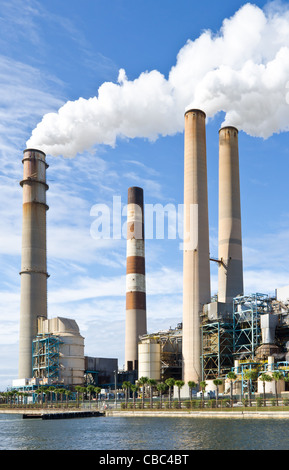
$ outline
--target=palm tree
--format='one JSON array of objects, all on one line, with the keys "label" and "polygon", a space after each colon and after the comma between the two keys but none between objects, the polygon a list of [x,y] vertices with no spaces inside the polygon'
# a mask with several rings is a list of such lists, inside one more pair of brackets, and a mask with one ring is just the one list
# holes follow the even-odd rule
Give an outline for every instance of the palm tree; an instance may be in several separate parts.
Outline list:
[{"label": "palm tree", "polygon": [[144,408],[144,404],[145,390],[145,384],[147,383],[148,379],[148,377],[140,377],[138,380],[138,384],[142,386],[142,408]]},{"label": "palm tree", "polygon": [[89,395],[89,406],[91,406],[91,396],[94,391],[95,391],[95,387],[94,386],[90,384],[90,385],[87,386],[86,389]]},{"label": "palm tree", "polygon": [[202,407],[204,407],[204,396],[205,388],[207,385],[207,383],[205,381],[201,381],[200,383],[200,387],[202,391]]},{"label": "palm tree", "polygon": [[263,373],[259,376],[259,378],[263,383],[263,396],[264,406],[266,406],[266,402],[265,387],[265,382],[270,382],[274,379],[269,374]]},{"label": "palm tree", "polygon": [[124,381],[122,385],[122,387],[125,391],[125,406],[127,409],[128,401],[129,391],[131,386],[131,382],[127,381]]},{"label": "palm tree", "polygon": [[79,406],[79,394],[84,392],[82,392],[83,387],[78,385],[74,387],[76,388],[75,389],[77,393],[77,401],[76,405],[78,409]]},{"label": "palm tree", "polygon": [[213,382],[216,387],[216,405],[218,408],[218,404],[219,390],[219,386],[222,385],[223,381],[220,379],[217,378],[213,380]]},{"label": "palm tree", "polygon": [[275,384],[275,394],[277,406],[278,406],[278,398],[277,387],[277,383],[278,381],[283,379],[283,375],[282,372],[278,371],[276,371],[272,373],[272,376],[274,380]]},{"label": "palm tree", "polygon": [[131,387],[132,392],[133,396],[133,407],[135,410],[135,403],[136,393],[139,387],[137,384],[132,384]]},{"label": "palm tree", "polygon": [[181,380],[176,380],[175,383],[176,387],[177,385],[178,391],[178,400],[179,408],[181,408],[180,392],[180,390],[185,384],[185,382]]},{"label": "palm tree", "polygon": [[160,408],[162,408],[162,400],[163,392],[166,390],[167,386],[165,383],[162,382],[157,384],[157,390],[159,391],[160,395]]},{"label": "palm tree", "polygon": [[175,383],[175,379],[171,378],[169,378],[165,380],[165,382],[169,388],[169,406],[171,409],[171,401],[172,389]]},{"label": "palm tree", "polygon": [[195,387],[196,389],[197,384],[193,381],[189,381],[188,384],[190,392],[190,399],[192,402],[192,392]]},{"label": "palm tree", "polygon": [[149,386],[150,390],[150,408],[152,408],[153,404],[152,395],[153,397],[153,387],[156,386],[157,383],[155,379],[151,379],[149,378],[147,382]]},{"label": "palm tree", "polygon": [[49,397],[50,403],[52,406],[53,396],[53,392],[55,391],[55,387],[53,386],[49,386],[47,390],[49,391]]},{"label": "palm tree", "polygon": [[68,409],[68,397],[73,393],[69,390],[65,389],[64,393],[66,396],[66,406]]},{"label": "palm tree", "polygon": [[252,381],[255,381],[257,378],[258,374],[257,370],[253,369],[247,369],[244,374],[244,378],[248,381],[248,385],[249,401],[249,406],[251,406],[251,399],[252,385]]},{"label": "palm tree", "polygon": [[227,374],[228,379],[230,379],[230,388],[231,402],[231,406],[233,406],[233,380],[236,380],[237,376],[235,373],[235,372],[232,371]]},{"label": "palm tree", "polygon": [[96,394],[96,399],[98,403],[98,399],[100,392],[101,394],[101,388],[97,386],[97,387],[94,388],[94,390]]}]

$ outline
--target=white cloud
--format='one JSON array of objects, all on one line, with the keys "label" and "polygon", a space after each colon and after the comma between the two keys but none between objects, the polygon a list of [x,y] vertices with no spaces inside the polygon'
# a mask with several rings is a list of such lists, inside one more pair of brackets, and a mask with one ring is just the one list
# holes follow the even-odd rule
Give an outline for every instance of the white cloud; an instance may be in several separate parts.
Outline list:
[{"label": "white cloud", "polygon": [[288,130],[289,108],[286,102],[286,85],[289,73],[289,9],[263,11],[253,4],[245,4],[231,18],[225,19],[219,32],[215,35],[210,31],[206,31],[197,39],[188,41],[178,54],[176,64],[171,70],[167,80],[158,70],[146,71],[133,81],[128,79],[124,70],[120,70],[117,83],[107,82],[103,83],[98,90],[98,95],[88,99],[80,98],[75,101],[69,101],[60,108],[57,113],[51,112],[45,115],[42,120],[33,131],[27,145],[39,148],[51,155],[63,155],[69,157],[100,144],[115,146],[117,138],[130,138],[140,137],[155,140],[160,135],[172,135],[183,130],[183,114],[186,107],[199,107],[204,110],[209,118],[221,111],[225,112],[225,125],[233,125],[253,136],[267,137],[277,132]]}]

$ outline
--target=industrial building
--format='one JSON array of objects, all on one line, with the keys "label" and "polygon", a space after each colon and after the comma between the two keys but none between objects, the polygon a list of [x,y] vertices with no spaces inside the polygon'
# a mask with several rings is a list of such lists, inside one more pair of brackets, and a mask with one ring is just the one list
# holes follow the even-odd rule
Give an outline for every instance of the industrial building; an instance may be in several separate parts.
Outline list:
[{"label": "industrial building", "polygon": [[41,386],[56,385],[66,387],[73,390],[75,386],[88,384],[99,385],[109,385],[115,382],[115,373],[118,369],[118,359],[112,359],[89,357],[84,355],[84,339],[75,320],[61,317],[47,319],[47,280],[49,276],[47,272],[46,231],[46,212],[48,208],[46,201],[46,192],[49,188],[46,182],[46,171],[48,167],[45,154],[41,151],[34,149],[25,149],[23,161],[23,179],[20,183],[23,189],[22,255],[21,260],[21,296],[20,319],[19,358],[19,378],[13,381],[13,388],[31,389]]},{"label": "industrial building", "polygon": [[[272,298],[265,294],[257,293],[244,296],[239,165],[238,130],[230,125],[219,130],[219,216],[218,259],[211,258],[209,247],[209,225],[207,183],[206,140],[205,114],[202,110],[190,109],[185,114],[184,153],[184,207],[183,300],[183,320],[176,328],[144,335],[140,337],[139,348],[139,376],[144,375],[163,382],[168,377],[182,379],[185,383],[182,396],[189,396],[188,382],[206,381],[208,390],[215,390],[214,379],[219,378],[223,380],[223,392],[230,393],[231,381],[226,377],[229,372],[233,371],[237,374],[233,384],[233,393],[244,393],[252,384],[247,381],[245,373],[248,369],[257,369],[259,373],[266,372],[281,371],[285,376],[289,370],[289,287],[276,289],[276,296]],[[218,294],[211,299],[210,282],[210,262],[218,262]],[[288,385],[283,381],[278,384],[279,392],[285,392]],[[275,385],[269,382],[266,385],[266,391],[271,393]],[[262,391],[263,383],[253,384],[257,392]],[[197,205],[197,212],[191,209]]]},{"label": "industrial building", "polygon": [[[184,151],[184,233],[183,256],[183,315],[177,327],[151,333],[147,331],[145,252],[144,239],[144,197],[142,188],[132,187],[128,189],[126,281],[125,360],[125,371],[119,376],[117,359],[87,357],[84,353],[84,341],[75,320],[60,318],[47,319],[46,212],[48,208],[46,201],[46,170],[48,166],[43,152],[32,149],[24,150],[24,177],[20,184],[23,188],[23,222],[21,280],[20,341],[19,379],[12,385],[25,386],[59,384],[72,388],[78,385],[90,384],[106,386],[125,380],[134,381],[143,376],[163,381],[170,377],[183,380],[185,384],[183,395],[188,397],[188,382],[206,381],[209,389],[214,389],[213,380],[217,378],[223,379],[223,392],[229,393],[233,382],[226,377],[231,370],[237,374],[233,384],[233,393],[243,393],[251,386],[244,376],[248,369],[258,369],[259,373],[279,370],[285,375],[289,370],[289,287],[278,288],[274,298],[262,293],[244,294],[239,165],[238,130],[230,125],[219,130],[219,221],[218,258],[210,258],[206,141],[206,114],[200,109],[190,109],[185,114]],[[210,262],[218,263],[218,295],[211,298],[210,275]],[[278,385],[280,392],[286,392],[287,383],[284,381]],[[263,385],[258,380],[254,391],[260,391]],[[267,382],[266,387],[267,392],[272,391],[273,383]]]}]

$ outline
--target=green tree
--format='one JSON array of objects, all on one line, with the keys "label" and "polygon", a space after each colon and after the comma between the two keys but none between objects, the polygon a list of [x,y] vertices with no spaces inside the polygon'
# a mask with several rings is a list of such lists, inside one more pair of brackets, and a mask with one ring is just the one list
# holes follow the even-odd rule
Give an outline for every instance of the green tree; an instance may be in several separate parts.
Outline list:
[{"label": "green tree", "polygon": [[133,399],[133,407],[135,410],[135,403],[136,397],[136,393],[139,387],[137,384],[133,384],[132,383],[131,388]]},{"label": "green tree", "polygon": [[149,378],[147,382],[149,386],[150,392],[150,408],[154,407],[153,406],[153,387],[156,386],[157,382],[155,379],[151,379]]},{"label": "green tree", "polygon": [[69,395],[70,397],[72,393],[69,389],[68,391],[66,388],[64,393],[66,397],[66,406],[68,409],[68,403]]},{"label": "green tree", "polygon": [[131,385],[131,382],[127,381],[124,381],[122,385],[122,387],[125,392],[125,407],[127,408],[129,393]]},{"label": "green tree", "polygon": [[165,380],[165,382],[169,388],[169,407],[171,408],[172,389],[175,383],[175,379],[171,378],[169,378]]},{"label": "green tree", "polygon": [[197,387],[197,384],[193,381],[189,381],[188,383],[190,394],[190,399],[192,402],[192,395],[193,389]]},{"label": "green tree", "polygon": [[252,382],[257,380],[258,374],[257,370],[255,369],[249,369],[244,372],[244,377],[246,381],[247,379],[247,383],[249,398],[249,406],[252,406],[251,400],[252,396]]},{"label": "green tree", "polygon": [[267,382],[271,382],[273,379],[271,375],[264,373],[262,373],[259,377],[263,384],[263,396],[264,406],[266,406],[266,400],[265,387],[265,383]]},{"label": "green tree", "polygon": [[138,379],[138,383],[142,388],[142,408],[144,409],[145,392],[145,385],[146,385],[148,381],[148,377],[143,377],[143,376]]},{"label": "green tree", "polygon": [[204,381],[202,381],[200,382],[200,386],[202,393],[202,407],[204,407],[204,395],[205,389],[207,385],[208,384]]},{"label": "green tree", "polygon": [[160,408],[162,408],[162,400],[163,394],[167,388],[167,385],[164,383],[162,382],[157,384],[157,390],[159,391],[160,397]]},{"label": "green tree", "polygon": [[96,398],[98,404],[99,395],[101,392],[101,388],[97,386],[94,388],[95,394],[96,392]]},{"label": "green tree", "polygon": [[54,393],[56,388],[53,386],[49,386],[47,390],[49,392],[48,395],[48,399],[50,403],[50,405],[52,405],[53,399],[53,393]]},{"label": "green tree", "polygon": [[79,397],[80,393],[82,397],[82,403],[84,400],[84,393],[86,392],[86,388],[82,386],[75,386],[75,389],[77,393],[77,407],[79,407]]},{"label": "green tree", "polygon": [[236,372],[230,371],[227,375],[227,376],[230,380],[230,392],[231,408],[233,405],[233,381],[236,380],[237,376],[235,373]]},{"label": "green tree", "polygon": [[59,395],[60,393],[61,406],[63,406],[63,395],[65,394],[65,390],[67,389],[64,388],[59,388],[58,391]]},{"label": "green tree", "polygon": [[213,380],[213,383],[216,387],[216,406],[218,407],[219,390],[219,386],[223,384],[223,381],[221,379],[217,378]]},{"label": "green tree", "polygon": [[275,391],[276,403],[278,407],[278,399],[277,386],[277,382],[284,379],[282,372],[278,371],[274,371],[272,374],[273,379],[275,383]]},{"label": "green tree", "polygon": [[181,388],[185,385],[185,382],[181,380],[176,380],[175,383],[176,387],[177,385],[178,391],[178,400],[179,408],[181,408],[180,392]]},{"label": "green tree", "polygon": [[96,392],[95,391],[95,387],[91,384],[87,386],[86,389],[89,395],[89,406],[91,406],[91,401],[92,393]]}]

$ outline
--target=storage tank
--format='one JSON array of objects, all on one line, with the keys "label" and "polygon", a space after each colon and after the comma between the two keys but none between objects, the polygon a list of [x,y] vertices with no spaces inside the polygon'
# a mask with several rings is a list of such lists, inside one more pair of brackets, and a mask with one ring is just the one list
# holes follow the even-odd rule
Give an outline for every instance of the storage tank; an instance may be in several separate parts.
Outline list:
[{"label": "storage tank", "polygon": [[147,377],[151,379],[160,380],[160,367],[161,345],[156,342],[147,341],[149,342],[143,342],[139,343],[138,347],[139,365],[138,373],[138,377]]},{"label": "storage tank", "polygon": [[51,335],[58,338],[60,340],[59,361],[59,381],[65,385],[82,385],[84,382],[84,368],[85,364],[84,359],[84,339],[80,334],[78,326],[75,320],[59,317],[47,320],[43,318],[39,318],[38,335]]}]

